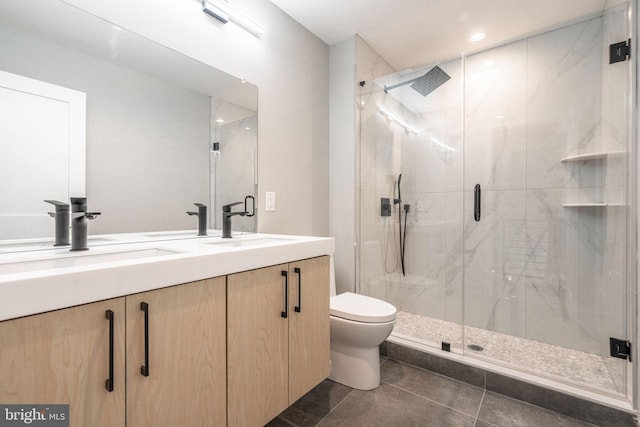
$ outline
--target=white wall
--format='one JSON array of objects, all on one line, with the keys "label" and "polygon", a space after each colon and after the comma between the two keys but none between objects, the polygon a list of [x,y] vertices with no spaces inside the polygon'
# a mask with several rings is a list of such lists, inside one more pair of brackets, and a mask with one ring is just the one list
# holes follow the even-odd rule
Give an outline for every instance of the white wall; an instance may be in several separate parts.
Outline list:
[{"label": "white wall", "polygon": [[357,215],[355,198],[356,192],[356,119],[355,115],[356,51],[356,39],[353,37],[331,47],[330,52],[330,203],[330,234],[336,238],[336,248],[334,257],[337,293],[354,291],[355,269],[356,215]]},{"label": "white wall", "polygon": [[[325,44],[267,0],[235,0],[230,4],[266,28],[263,38],[258,38],[231,23],[223,24],[202,12],[200,2],[193,0],[66,0],[71,4],[226,72],[245,79],[259,88],[258,135],[258,202],[259,206],[258,231],[295,234],[328,235],[328,80],[329,48]],[[276,191],[276,212],[264,212],[264,191]]]}]

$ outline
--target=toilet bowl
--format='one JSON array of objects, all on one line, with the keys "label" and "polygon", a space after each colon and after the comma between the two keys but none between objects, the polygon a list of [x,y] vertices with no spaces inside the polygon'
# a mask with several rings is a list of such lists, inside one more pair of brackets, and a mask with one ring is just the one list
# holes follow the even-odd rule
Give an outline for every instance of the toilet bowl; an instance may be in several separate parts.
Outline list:
[{"label": "toilet bowl", "polygon": [[330,347],[331,369],[329,379],[356,389],[369,390],[379,387],[380,379],[379,345],[389,336],[392,331],[396,316],[396,310],[394,306],[382,300],[348,292],[336,296],[334,265],[332,256],[330,263],[331,273],[330,328]]}]

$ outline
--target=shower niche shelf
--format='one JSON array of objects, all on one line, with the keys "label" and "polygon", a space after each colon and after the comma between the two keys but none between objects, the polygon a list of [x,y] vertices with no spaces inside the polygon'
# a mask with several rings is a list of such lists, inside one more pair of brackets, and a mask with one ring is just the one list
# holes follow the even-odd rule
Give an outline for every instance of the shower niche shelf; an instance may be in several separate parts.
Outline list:
[{"label": "shower niche shelf", "polygon": [[[605,151],[601,152],[597,152],[575,155],[565,157],[560,160],[563,163],[579,162],[583,161],[602,160],[612,158],[621,158],[625,156],[626,152],[622,151]],[[597,208],[618,207],[627,206],[623,203],[601,202],[586,202],[582,203],[565,203],[561,206],[569,208],[594,207]]]},{"label": "shower niche shelf", "polygon": [[625,155],[625,152],[621,151],[612,151],[608,152],[602,152],[583,154],[564,157],[560,161],[564,163],[569,162],[574,162],[592,160],[596,160],[621,157]]}]

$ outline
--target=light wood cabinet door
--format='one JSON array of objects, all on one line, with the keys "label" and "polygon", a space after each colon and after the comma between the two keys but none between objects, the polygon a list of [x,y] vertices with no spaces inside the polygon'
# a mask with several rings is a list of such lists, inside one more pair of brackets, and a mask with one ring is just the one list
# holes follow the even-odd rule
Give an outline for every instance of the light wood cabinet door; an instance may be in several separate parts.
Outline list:
[{"label": "light wood cabinet door", "polygon": [[228,384],[228,425],[239,427],[261,427],[288,407],[288,319],[283,315],[287,311],[285,303],[285,289],[287,278],[281,272],[289,272],[286,264],[231,275],[227,276]]},{"label": "light wood cabinet door", "polygon": [[[69,404],[70,426],[125,426],[125,383],[124,378],[125,298],[117,298],[61,310],[0,322],[0,402],[24,404]],[[110,348],[113,348],[113,391],[106,390],[106,381],[109,377]],[[107,310],[113,311],[113,328],[114,346],[110,347],[110,321],[105,315]]]},{"label": "light wood cabinet door", "polygon": [[319,257],[296,262],[290,264],[289,271],[290,282],[289,289],[290,294],[289,301],[290,308],[289,329],[289,405],[293,403],[322,381],[329,375],[330,363],[329,312],[330,292],[329,279],[329,257]]},{"label": "light wood cabinet door", "polygon": [[[126,341],[127,345],[126,369],[127,391],[127,426],[224,426],[226,422],[226,347],[225,277],[220,277],[132,295],[126,297],[127,313]],[[145,323],[148,330],[148,350],[145,354]],[[147,320],[141,307],[142,303],[146,304]],[[143,365],[148,369],[148,377],[142,374]],[[148,365],[146,359],[148,353]]]}]

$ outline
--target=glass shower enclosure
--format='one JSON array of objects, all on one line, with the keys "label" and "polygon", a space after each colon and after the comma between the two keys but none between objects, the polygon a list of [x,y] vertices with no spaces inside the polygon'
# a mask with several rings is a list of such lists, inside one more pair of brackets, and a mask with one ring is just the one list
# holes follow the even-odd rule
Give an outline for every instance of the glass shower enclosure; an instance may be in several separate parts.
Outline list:
[{"label": "glass shower enclosure", "polygon": [[399,309],[393,336],[621,398],[630,396],[629,361],[609,356],[611,338],[626,341],[630,333],[628,260],[631,256],[628,239],[630,215],[628,195],[633,186],[627,177],[635,148],[631,142],[632,88],[632,58],[612,63],[618,50],[609,46],[630,39],[630,6],[626,3],[589,18],[478,53],[381,77],[359,87],[360,129],[359,157],[358,292],[391,302]]}]

